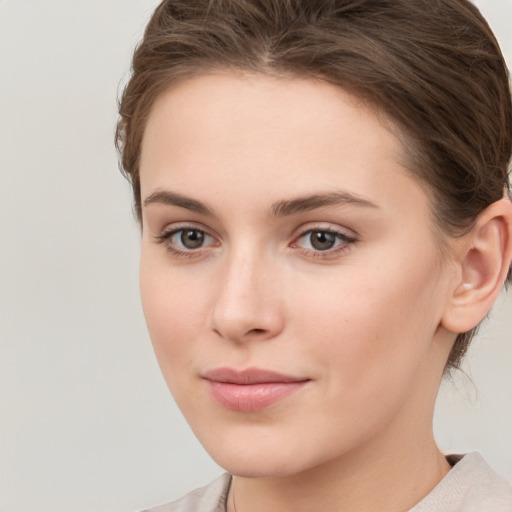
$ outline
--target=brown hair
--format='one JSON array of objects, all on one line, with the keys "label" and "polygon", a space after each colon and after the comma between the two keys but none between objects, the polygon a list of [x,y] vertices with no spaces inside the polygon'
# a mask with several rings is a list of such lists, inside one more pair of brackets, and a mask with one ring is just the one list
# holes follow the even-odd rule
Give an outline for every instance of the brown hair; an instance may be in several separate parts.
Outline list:
[{"label": "brown hair", "polygon": [[[137,218],[141,219],[139,160],[146,121],[156,97],[175,82],[219,67],[259,73],[281,73],[320,78],[352,92],[385,114],[399,129],[413,175],[426,184],[432,198],[435,223],[442,233],[457,236],[470,230],[478,214],[509,191],[508,170],[512,149],[512,105],[506,66],[495,37],[476,7],[467,0],[164,0],[157,8],[133,57],[132,75],[121,97],[116,138],[121,168],[132,184]],[[458,366],[476,329],[458,335],[447,364],[447,368]]]}]

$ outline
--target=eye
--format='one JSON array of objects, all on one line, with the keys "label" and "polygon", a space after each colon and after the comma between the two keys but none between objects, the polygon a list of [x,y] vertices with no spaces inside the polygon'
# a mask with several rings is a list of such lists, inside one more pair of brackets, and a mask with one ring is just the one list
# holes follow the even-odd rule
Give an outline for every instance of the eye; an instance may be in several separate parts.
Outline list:
[{"label": "eye", "polygon": [[179,243],[183,248],[190,249],[197,249],[203,246],[208,236],[202,231],[195,229],[184,229],[175,233],[171,239],[176,243],[179,241]]},{"label": "eye", "polygon": [[346,235],[346,234],[332,230],[322,229],[311,229],[300,235],[293,244],[307,251],[330,253],[345,249],[351,244],[355,242],[355,238]]},{"label": "eye", "polygon": [[183,227],[166,231],[156,237],[157,242],[165,245],[167,250],[177,255],[188,255],[199,250],[200,249],[214,245],[216,243],[214,238],[203,230],[193,227]]}]

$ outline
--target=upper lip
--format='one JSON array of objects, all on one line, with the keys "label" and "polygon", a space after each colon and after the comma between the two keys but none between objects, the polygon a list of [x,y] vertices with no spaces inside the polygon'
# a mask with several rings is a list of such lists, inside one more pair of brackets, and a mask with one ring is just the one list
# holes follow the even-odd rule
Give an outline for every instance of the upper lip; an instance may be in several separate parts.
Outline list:
[{"label": "upper lip", "polygon": [[240,370],[224,367],[210,370],[204,373],[203,376],[206,380],[223,383],[229,383],[242,385],[246,385],[266,383],[280,383],[305,382],[311,379],[284,374],[270,370],[254,368],[249,368]]}]

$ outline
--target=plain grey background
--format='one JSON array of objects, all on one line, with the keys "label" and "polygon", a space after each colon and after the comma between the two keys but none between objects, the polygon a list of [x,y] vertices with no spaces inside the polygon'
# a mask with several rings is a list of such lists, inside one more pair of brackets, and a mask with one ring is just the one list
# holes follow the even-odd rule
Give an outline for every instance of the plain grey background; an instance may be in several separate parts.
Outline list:
[{"label": "plain grey background", "polygon": [[[214,478],[220,471],[195,440],[173,402],[160,375],[145,327],[138,296],[138,228],[131,214],[131,191],[119,174],[113,144],[117,91],[126,80],[132,50],[157,0],[0,0],[0,512],[109,512],[132,511],[174,498]],[[436,419],[436,430],[441,448],[447,451],[464,452],[478,448],[497,470],[512,481],[512,296],[502,298],[471,351],[465,367],[467,373],[442,386]],[[497,33],[508,61],[512,65],[512,0],[478,0],[478,4]]]}]

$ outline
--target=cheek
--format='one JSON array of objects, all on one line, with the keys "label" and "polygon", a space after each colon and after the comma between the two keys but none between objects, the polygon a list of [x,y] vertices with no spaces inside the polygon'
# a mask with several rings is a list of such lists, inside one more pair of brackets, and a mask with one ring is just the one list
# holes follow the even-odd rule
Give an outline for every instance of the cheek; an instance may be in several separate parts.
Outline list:
[{"label": "cheek", "polygon": [[184,280],[179,278],[180,274],[155,261],[146,260],[143,253],[141,258],[140,279],[140,286],[141,298],[144,314],[155,352],[164,375],[168,376],[168,367],[185,364],[189,357],[188,350],[192,347],[194,338],[204,320],[205,313],[201,309],[201,297],[193,279]]},{"label": "cheek", "polygon": [[391,258],[387,265],[345,269],[338,277],[310,284],[307,299],[298,295],[295,304],[295,325],[297,336],[316,341],[306,345],[309,357],[321,360],[329,369],[330,383],[333,389],[350,390],[350,395],[356,399],[377,395],[387,387],[403,387],[414,378],[414,372],[427,352],[437,326],[437,319],[434,278],[435,274],[430,258],[421,259],[416,257],[413,264]]}]

